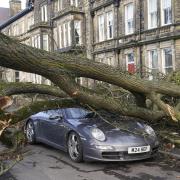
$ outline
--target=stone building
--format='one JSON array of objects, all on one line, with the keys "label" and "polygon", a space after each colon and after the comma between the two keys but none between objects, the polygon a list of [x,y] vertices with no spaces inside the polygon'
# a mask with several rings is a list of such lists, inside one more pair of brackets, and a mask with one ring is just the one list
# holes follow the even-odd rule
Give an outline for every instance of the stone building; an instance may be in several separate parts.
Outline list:
[{"label": "stone building", "polygon": [[[49,51],[65,52],[79,50],[86,52],[88,58],[114,66],[118,66],[132,73],[136,71],[142,71],[145,69],[154,74],[161,72],[166,74],[180,67],[180,0],[33,0],[27,2],[27,8],[12,17],[0,26],[0,30],[4,33],[10,36],[14,36],[21,40],[21,42],[31,46]],[[10,75],[8,76],[10,81],[28,81],[38,83],[44,83],[46,80],[39,76],[26,73],[9,70]],[[11,3],[17,3],[17,0],[11,0]],[[148,78],[152,79],[151,74]],[[81,79],[81,83],[85,81]]]}]

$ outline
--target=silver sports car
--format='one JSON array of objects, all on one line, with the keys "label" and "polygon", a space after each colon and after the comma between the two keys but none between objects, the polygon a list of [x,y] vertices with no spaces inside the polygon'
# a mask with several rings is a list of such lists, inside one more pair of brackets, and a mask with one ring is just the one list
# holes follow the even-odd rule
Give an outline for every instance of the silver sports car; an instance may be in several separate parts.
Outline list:
[{"label": "silver sports car", "polygon": [[149,126],[133,118],[129,117],[117,116],[110,114],[105,117],[85,109],[81,108],[63,108],[61,109],[51,110],[40,112],[32,116],[27,119],[26,124],[25,131],[28,142],[33,144],[37,142],[41,142],[67,152],[72,160],[76,162],[80,162],[84,160],[117,161],[126,161],[139,160],[149,158],[153,156],[157,153],[159,144],[155,133],[153,129]]}]

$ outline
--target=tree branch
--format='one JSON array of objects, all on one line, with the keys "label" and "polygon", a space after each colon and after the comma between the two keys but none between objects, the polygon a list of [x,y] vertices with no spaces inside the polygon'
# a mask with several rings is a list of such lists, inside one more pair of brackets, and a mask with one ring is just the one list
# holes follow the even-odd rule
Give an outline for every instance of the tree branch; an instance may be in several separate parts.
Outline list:
[{"label": "tree branch", "polygon": [[46,85],[42,85],[29,83],[20,83],[22,82],[10,83],[0,82],[0,96],[9,96],[13,95],[22,94],[29,93],[27,94],[33,93],[44,94],[53,96],[61,98],[63,98],[67,97],[67,94],[65,93],[57,87],[53,86]]}]

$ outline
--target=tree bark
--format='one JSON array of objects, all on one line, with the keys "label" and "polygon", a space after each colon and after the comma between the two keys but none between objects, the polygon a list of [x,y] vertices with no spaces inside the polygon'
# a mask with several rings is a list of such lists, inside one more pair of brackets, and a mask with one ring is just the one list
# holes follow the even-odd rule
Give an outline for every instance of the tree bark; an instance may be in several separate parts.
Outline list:
[{"label": "tree bark", "polygon": [[[0,65],[4,67],[18,70],[37,74],[41,75],[49,79],[68,95],[73,98],[84,104],[104,109],[113,112],[117,112],[125,115],[143,118],[154,120],[161,118],[168,115],[167,114],[162,107],[162,111],[153,111],[146,108],[135,106],[126,102],[122,102],[109,97],[107,98],[94,92],[90,92],[89,90],[85,89],[80,86],[74,81],[75,77],[85,77],[106,82],[123,88],[133,93],[141,94],[142,98],[148,97],[152,92],[171,96],[180,97],[180,87],[172,83],[151,81],[140,79],[136,77],[120,71],[120,70],[101,63],[94,62],[84,57],[76,57],[72,55],[67,54],[63,54],[52,52],[48,52],[30,47],[19,43],[15,40],[13,40],[4,35],[0,33]],[[155,104],[158,103],[152,99]]]}]

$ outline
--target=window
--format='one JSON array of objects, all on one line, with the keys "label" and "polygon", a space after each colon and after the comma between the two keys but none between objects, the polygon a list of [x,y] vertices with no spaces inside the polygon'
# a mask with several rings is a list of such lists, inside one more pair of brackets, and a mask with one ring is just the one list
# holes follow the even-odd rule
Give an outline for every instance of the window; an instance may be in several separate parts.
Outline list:
[{"label": "window", "polygon": [[70,21],[66,24],[68,24],[68,46],[71,46],[71,22]]},{"label": "window", "polygon": [[156,28],[157,26],[157,0],[148,0],[148,28],[151,29],[152,28]]},{"label": "window", "polygon": [[29,16],[31,17],[28,17],[27,24],[27,29],[30,30],[30,27],[34,24],[34,20],[33,16]]},{"label": "window", "polygon": [[132,34],[134,31],[134,18],[133,20],[134,14],[134,10],[133,3],[131,3],[125,6],[125,33],[128,34]]},{"label": "window", "polygon": [[79,7],[78,6],[79,4],[79,0],[71,0],[71,6]]},{"label": "window", "polygon": [[14,32],[14,36],[17,36],[19,33],[19,28],[17,24],[15,24],[13,28]]},{"label": "window", "polygon": [[78,77],[77,76],[76,81],[79,85],[82,85],[83,83],[83,78],[82,77]]},{"label": "window", "polygon": [[82,36],[81,29],[81,21],[74,21],[74,30],[75,44],[77,45],[81,45],[82,43],[82,39],[81,34]]},{"label": "window", "polygon": [[126,55],[127,68],[128,72],[133,74],[134,72],[135,74],[135,68],[134,55],[133,53],[130,53]]},{"label": "window", "polygon": [[152,75],[151,77],[150,75],[150,79],[153,79],[153,75],[156,76],[157,76],[158,70],[158,66],[159,68],[158,63],[158,54],[156,49],[149,51],[149,68]]},{"label": "window", "polygon": [[107,39],[109,39],[113,38],[113,15],[112,11],[111,11],[107,13]]},{"label": "window", "polygon": [[162,17],[161,15],[162,19],[162,25],[165,25],[173,23],[172,22],[172,13],[171,0],[164,0],[160,1],[162,2],[161,6],[162,10],[161,9]]},{"label": "window", "polygon": [[[62,47],[66,47],[71,46],[71,22],[70,21],[68,22],[63,24],[62,28],[59,29],[59,33],[60,47],[60,49],[62,45]],[[63,41],[63,44],[60,43]],[[62,40],[62,36],[63,34],[63,38]]]},{"label": "window", "polygon": [[162,57],[163,71],[163,73],[167,74],[173,71],[173,67],[172,54],[172,49],[170,48],[166,48],[161,51],[163,51],[162,54],[163,54]]},{"label": "window", "polygon": [[20,82],[20,75],[19,71],[15,71],[15,82]]},{"label": "window", "polygon": [[112,66],[112,57],[108,57],[107,60],[107,64],[110,66]]},{"label": "window", "polygon": [[41,48],[40,41],[40,35],[36,35],[32,37],[32,47],[39,48],[40,49]]},{"label": "window", "polygon": [[43,5],[41,8],[41,21],[46,22],[47,20],[47,5]]},{"label": "window", "polygon": [[64,43],[64,47],[67,47],[68,43],[68,38],[67,34],[68,30],[68,26],[66,22],[64,25],[63,23],[63,29]]},{"label": "window", "polygon": [[18,34],[23,34],[24,32],[24,21],[22,21],[17,25],[19,26],[19,30]]},{"label": "window", "polygon": [[58,0],[58,6],[57,4],[58,8],[58,12],[59,11],[63,9],[63,0]]},{"label": "window", "polygon": [[43,34],[43,50],[44,50],[48,51],[49,49],[49,43],[48,38],[48,34]]},{"label": "window", "polygon": [[62,26],[60,24],[59,29],[59,48],[62,48],[63,47],[62,40],[63,42],[62,35]]},{"label": "window", "polygon": [[99,39],[100,43],[102,41],[104,41],[104,15],[100,15],[99,17],[98,15],[98,25],[99,35]]}]

